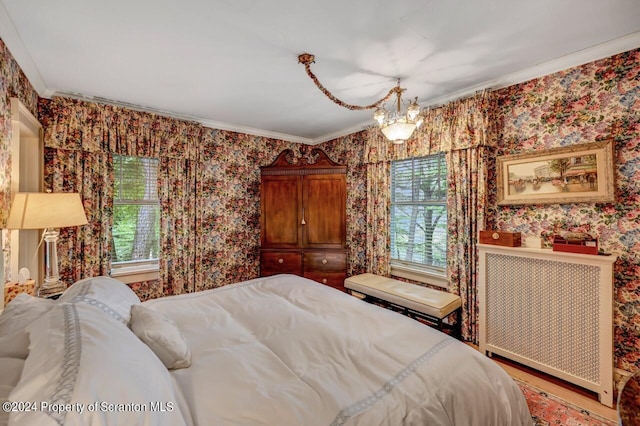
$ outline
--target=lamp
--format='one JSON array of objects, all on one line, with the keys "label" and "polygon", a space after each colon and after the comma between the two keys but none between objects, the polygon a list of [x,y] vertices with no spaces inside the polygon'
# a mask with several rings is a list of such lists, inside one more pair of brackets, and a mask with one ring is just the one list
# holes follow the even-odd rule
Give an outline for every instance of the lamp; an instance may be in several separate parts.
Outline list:
[{"label": "lamp", "polygon": [[[321,84],[310,68],[311,64],[315,62],[315,57],[311,54],[305,53],[298,56],[298,61],[304,65],[308,75],[319,89],[331,100],[335,103],[350,110],[359,110],[376,109],[373,116],[382,132],[386,138],[396,144],[401,144],[408,140],[416,129],[420,127],[424,120],[423,113],[417,102],[416,96],[403,113],[402,108],[402,94],[406,89],[400,88],[400,79],[398,79],[396,87],[392,88],[383,98],[369,105],[363,106],[347,104],[337,98]],[[390,113],[384,108],[383,104],[395,94],[396,96],[396,108],[394,112]]]},{"label": "lamp", "polygon": [[422,124],[424,119],[421,113],[420,107],[417,103],[417,97],[412,101],[405,112],[401,111],[402,102],[401,97],[401,93],[406,90],[401,88],[399,79],[396,92],[397,96],[397,102],[396,111],[391,114],[382,107],[378,107],[374,113],[374,117],[386,138],[397,144],[401,144],[410,138],[414,131]]},{"label": "lamp", "polygon": [[59,236],[58,228],[83,225],[88,223],[79,193],[16,193],[6,223],[7,229],[44,229],[43,238],[46,243],[46,276],[44,282],[38,290],[38,295],[42,297],[62,292],[67,287],[59,278],[56,244]]}]

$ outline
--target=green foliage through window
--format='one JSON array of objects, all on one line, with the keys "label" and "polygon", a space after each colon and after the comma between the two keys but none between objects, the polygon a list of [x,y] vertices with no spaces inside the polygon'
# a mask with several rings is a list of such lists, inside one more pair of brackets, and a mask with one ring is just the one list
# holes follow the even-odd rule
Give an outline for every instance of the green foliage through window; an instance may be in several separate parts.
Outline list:
[{"label": "green foliage through window", "polygon": [[429,156],[391,162],[391,259],[436,268],[446,268],[447,234],[447,173],[444,153]]},{"label": "green foliage through window", "polygon": [[153,158],[114,155],[114,217],[112,235],[112,263],[149,261],[159,259],[159,225],[160,213],[157,184],[158,160]]}]

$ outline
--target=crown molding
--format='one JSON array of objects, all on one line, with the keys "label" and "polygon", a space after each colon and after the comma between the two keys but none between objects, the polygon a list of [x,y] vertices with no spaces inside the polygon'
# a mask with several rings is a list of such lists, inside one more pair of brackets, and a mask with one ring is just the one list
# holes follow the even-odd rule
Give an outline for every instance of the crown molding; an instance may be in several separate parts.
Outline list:
[{"label": "crown molding", "polygon": [[529,68],[503,77],[492,81],[493,88],[497,89],[520,83],[548,75],[605,58],[640,47],[640,31],[638,31],[616,39],[593,46]]},{"label": "crown molding", "polygon": [[[248,134],[263,137],[310,145],[314,145],[356,133],[374,124],[374,119],[314,138],[308,138],[228,123],[188,116],[126,103],[77,94],[59,92],[47,86],[39,70],[25,46],[3,4],[0,0],[0,37],[5,44],[40,97],[49,98],[57,95],[97,102],[102,102],[176,118],[197,122],[209,128]],[[477,91],[487,89],[495,90],[554,73],[640,47],[640,31],[569,54],[499,78],[491,80],[421,103],[422,107],[435,107],[471,95]]]},{"label": "crown molding", "polygon": [[46,84],[40,72],[24,44],[1,0],[0,1],[0,37],[12,55],[39,96],[43,96],[46,92],[47,88]]},{"label": "crown molding", "polygon": [[316,138],[311,139],[310,145],[314,145],[329,141],[353,134],[361,131],[377,123],[373,119],[354,126],[334,132],[326,134]]},{"label": "crown molding", "polygon": [[640,47],[640,32],[635,32],[622,37],[569,54],[553,60],[549,61],[494,79],[430,101],[429,105],[440,105],[462,97],[468,96],[479,90],[487,89],[496,90],[542,77],[608,57]]},{"label": "crown molding", "polygon": [[[640,47],[640,31],[634,33],[557,58],[504,76],[496,79],[491,80],[424,102],[420,102],[421,107],[436,107],[471,95],[480,90],[488,89],[495,90],[521,83],[548,75],[631,50]],[[375,124],[375,120],[372,119],[368,121],[341,131],[333,132],[313,139],[313,144],[324,142],[346,136]]]},{"label": "crown molding", "polygon": [[[640,31],[569,54],[553,60],[549,61],[491,80],[424,102],[419,103],[423,107],[435,107],[472,95],[477,91],[486,89],[495,90],[521,83],[601,59],[640,47]],[[199,122],[205,127],[248,134],[310,145],[315,145],[359,132],[375,124],[374,119],[314,138],[307,138],[222,122],[178,115],[172,113],[139,107],[143,110],[173,117]],[[110,101],[108,102],[136,109],[135,106]]]},{"label": "crown molding", "polygon": [[206,127],[216,129],[229,131],[263,137],[310,145],[316,144],[315,139],[308,138],[282,133],[244,126],[210,120],[194,118],[194,120]]},{"label": "crown molding", "polygon": [[75,99],[90,102],[95,102],[104,104],[108,104],[133,110],[151,113],[186,121],[196,122],[208,128],[219,130],[248,134],[254,136],[263,137],[311,145],[315,144],[312,139],[276,132],[223,122],[220,122],[183,114],[179,114],[154,108],[110,99],[97,96],[86,95],[78,93],[59,91],[49,91],[50,95],[46,98],[57,96]]}]

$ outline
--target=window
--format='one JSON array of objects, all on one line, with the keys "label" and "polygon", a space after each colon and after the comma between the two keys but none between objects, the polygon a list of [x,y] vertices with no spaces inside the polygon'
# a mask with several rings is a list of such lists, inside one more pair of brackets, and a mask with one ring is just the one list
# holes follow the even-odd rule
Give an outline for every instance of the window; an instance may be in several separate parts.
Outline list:
[{"label": "window", "polygon": [[153,158],[114,155],[114,215],[112,235],[112,265],[116,268],[124,268],[139,265],[157,265],[159,254],[159,225],[160,211],[157,186],[158,160]]},{"label": "window", "polygon": [[446,267],[447,235],[447,173],[444,153],[424,157],[393,161],[391,167],[391,252],[392,266],[406,265],[417,269],[442,275]]}]

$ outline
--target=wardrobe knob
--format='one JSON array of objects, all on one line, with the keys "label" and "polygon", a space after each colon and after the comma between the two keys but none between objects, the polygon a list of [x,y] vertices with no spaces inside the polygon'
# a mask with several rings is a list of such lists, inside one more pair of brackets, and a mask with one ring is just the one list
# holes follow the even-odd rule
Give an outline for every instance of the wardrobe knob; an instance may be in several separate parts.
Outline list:
[{"label": "wardrobe knob", "polygon": [[327,259],[322,259],[322,264],[327,264],[328,260],[327,262]]},{"label": "wardrobe knob", "polygon": [[322,283],[325,284],[327,283],[327,279],[325,277],[323,280],[322,278]]},{"label": "wardrobe knob", "polygon": [[282,264],[284,261],[282,258],[279,258],[278,261],[278,263]]}]

